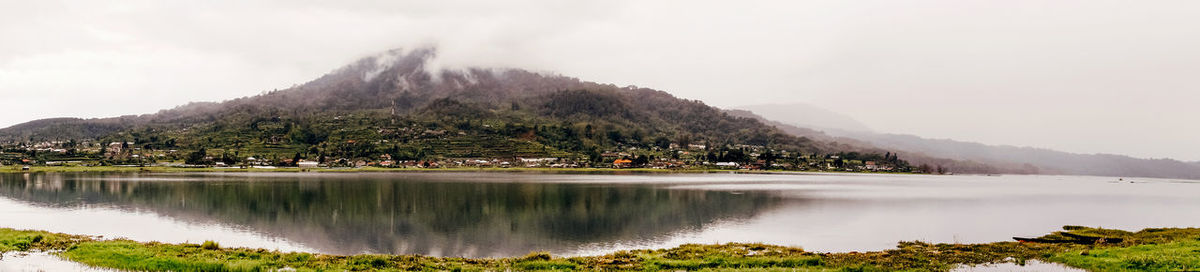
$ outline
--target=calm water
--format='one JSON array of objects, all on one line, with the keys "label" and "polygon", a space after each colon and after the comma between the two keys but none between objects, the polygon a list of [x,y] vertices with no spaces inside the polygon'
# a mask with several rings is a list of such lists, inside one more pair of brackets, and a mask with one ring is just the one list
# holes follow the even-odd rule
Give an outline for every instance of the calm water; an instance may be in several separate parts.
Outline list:
[{"label": "calm water", "polygon": [[1014,236],[1037,236],[1069,224],[1131,229],[1149,227],[1200,226],[1200,183],[1173,180],[1054,176],[795,175],[765,174],[582,175],[479,173],[249,173],[141,174],[0,174],[0,227],[18,228],[168,242],[218,241],[223,245],[343,254],[362,253],[425,254],[441,256],[513,256],[541,250],[568,255],[605,253],[618,249],[667,247],[687,243],[760,242],[804,247],[813,251],[861,251],[894,248],[896,241],[969,242],[1005,241]]}]

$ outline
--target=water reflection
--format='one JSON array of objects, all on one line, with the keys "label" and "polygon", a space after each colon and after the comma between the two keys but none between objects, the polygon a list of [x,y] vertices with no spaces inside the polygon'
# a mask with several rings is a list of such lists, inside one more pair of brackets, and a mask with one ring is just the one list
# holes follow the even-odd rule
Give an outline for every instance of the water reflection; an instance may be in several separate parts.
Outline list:
[{"label": "water reflection", "polygon": [[[269,236],[282,238],[323,252],[345,254],[362,252],[451,256],[510,256],[540,250],[562,253],[576,251],[586,245],[601,243],[641,242],[666,239],[682,232],[696,232],[715,222],[744,220],[779,205],[782,199],[768,191],[739,192],[707,190],[665,189],[665,185],[640,183],[600,184],[585,182],[561,182],[562,176],[483,174],[379,174],[138,174],[53,173],[0,175],[0,196],[47,207],[70,208],[99,206],[129,211],[148,211],[182,221],[236,226]],[[139,232],[156,226],[127,226],[129,232]]]},{"label": "water reflection", "polygon": [[445,256],[515,256],[542,249],[557,254],[599,254],[621,249],[673,247],[685,243],[760,242],[801,247],[813,251],[866,251],[893,248],[897,241],[959,242],[964,243],[1006,241],[1015,236],[1037,236],[1070,224],[1134,230],[1149,227],[1190,227],[1200,225],[1200,183],[1192,181],[1056,176],[984,176],[756,174],[572,175],[477,173],[342,173],[336,174],[300,173],[103,174],[63,174],[0,175],[0,227],[34,228],[60,232],[127,236],[134,239],[175,242],[211,239],[229,245],[341,253],[414,253]]}]

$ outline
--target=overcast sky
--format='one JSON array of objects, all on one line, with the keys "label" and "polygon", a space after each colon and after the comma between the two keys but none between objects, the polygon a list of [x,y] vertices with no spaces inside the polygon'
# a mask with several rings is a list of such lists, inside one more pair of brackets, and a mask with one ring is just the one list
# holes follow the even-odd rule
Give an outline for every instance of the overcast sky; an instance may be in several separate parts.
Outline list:
[{"label": "overcast sky", "polygon": [[722,107],[763,103],[805,102],[846,114],[879,131],[1000,144],[1042,147],[1081,153],[1110,153],[1200,161],[1200,1],[892,1],[221,1],[0,1],[0,127],[46,117],[102,117],[148,113],[193,101],[219,101],[303,83],[356,59],[394,48],[438,46],[441,65],[510,67],[553,72],[597,82],[650,87]]}]

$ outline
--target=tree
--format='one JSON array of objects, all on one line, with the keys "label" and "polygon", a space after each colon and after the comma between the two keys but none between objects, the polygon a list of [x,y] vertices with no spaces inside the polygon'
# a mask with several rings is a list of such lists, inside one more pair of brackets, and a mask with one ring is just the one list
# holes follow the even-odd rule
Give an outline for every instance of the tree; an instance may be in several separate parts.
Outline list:
[{"label": "tree", "polygon": [[654,139],[654,146],[658,147],[662,149],[669,149],[670,147],[670,140],[669,140],[665,137],[659,136]]},{"label": "tree", "polygon": [[632,164],[635,166],[643,166],[649,163],[649,158],[646,156],[637,156],[632,160]]},{"label": "tree", "polygon": [[764,161],[768,167],[769,166],[779,157],[777,155],[773,153],[769,148],[768,150],[764,151],[764,153],[759,156],[759,159]]},{"label": "tree", "polygon": [[227,151],[221,155],[221,162],[225,163],[227,165],[233,165],[237,163],[237,158],[236,160],[235,155],[230,155]]},{"label": "tree", "polygon": [[188,164],[201,165],[207,163],[205,159],[207,156],[206,149],[202,147],[196,151],[190,153],[186,156],[185,161]]},{"label": "tree", "polygon": [[622,142],[623,136],[620,130],[610,130],[608,131],[607,132],[607,138],[612,141],[616,143]]},{"label": "tree", "polygon": [[681,148],[688,148],[691,143],[691,137],[685,134],[679,134],[676,139],[675,141],[679,144]]}]

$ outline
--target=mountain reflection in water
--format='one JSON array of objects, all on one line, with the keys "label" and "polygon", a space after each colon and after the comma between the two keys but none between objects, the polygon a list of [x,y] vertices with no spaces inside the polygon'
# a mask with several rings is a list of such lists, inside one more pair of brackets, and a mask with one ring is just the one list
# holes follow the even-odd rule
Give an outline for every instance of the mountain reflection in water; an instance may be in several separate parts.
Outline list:
[{"label": "mountain reflection in water", "polygon": [[1200,181],[1072,176],[961,176],[857,174],[754,174],[580,175],[499,173],[257,173],[115,174],[0,174],[0,227],[40,229],[58,232],[129,237],[138,241],[195,242],[212,239],[224,245],[333,253],[409,253],[442,256],[520,256],[536,250],[561,255],[596,255],[623,249],[672,247],[687,243],[761,242],[801,247],[811,251],[870,251],[894,248],[897,241],[965,243],[1008,241],[1014,236],[1038,236],[1070,224],[1132,230],[1150,227],[1200,227]]},{"label": "mountain reflection in water", "polygon": [[[43,207],[66,208],[103,206],[126,211],[148,211],[180,221],[228,225],[269,236],[285,239],[325,253],[346,254],[363,253],[418,254],[445,256],[506,256],[521,255],[532,251],[571,252],[589,244],[622,243],[661,240],[680,232],[695,232],[714,222],[746,219],[778,205],[783,200],[766,191],[739,192],[706,190],[668,189],[663,185],[640,183],[591,183],[587,177],[563,175],[528,175],[485,173],[425,174],[272,174],[268,173],[140,174],[51,173],[0,175],[0,196]],[[129,226],[130,232],[154,226]]]}]

